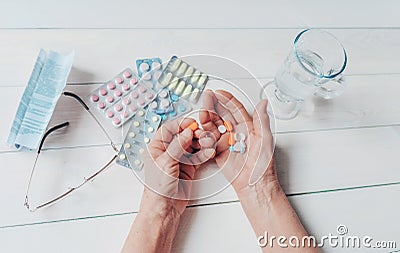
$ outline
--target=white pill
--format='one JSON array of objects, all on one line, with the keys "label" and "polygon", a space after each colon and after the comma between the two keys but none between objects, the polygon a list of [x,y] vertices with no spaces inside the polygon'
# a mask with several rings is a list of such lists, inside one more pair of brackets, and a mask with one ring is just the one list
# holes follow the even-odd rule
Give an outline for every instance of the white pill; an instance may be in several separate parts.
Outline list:
[{"label": "white pill", "polygon": [[218,131],[222,134],[224,134],[227,130],[225,126],[224,125],[220,125],[219,127],[218,125]]},{"label": "white pill", "polygon": [[139,153],[142,154],[144,153],[144,149],[142,147],[140,150],[139,148]]},{"label": "white pill", "polygon": [[208,76],[206,74],[202,74],[200,78],[199,79],[197,86],[199,88],[201,88],[205,83]]},{"label": "white pill", "polygon": [[180,96],[184,90],[186,85],[185,81],[181,80],[183,81],[180,81],[175,91],[173,92],[177,95]]},{"label": "white pill", "polygon": [[125,143],[124,146],[124,148],[129,149],[131,147],[130,143]]},{"label": "white pill", "polygon": [[144,140],[145,143],[149,143],[150,141],[151,140],[147,137],[145,137]]},{"label": "white pill", "polygon": [[170,105],[170,101],[167,99],[162,99],[160,102],[160,107],[164,109],[169,107]]},{"label": "white pill", "polygon": [[150,66],[146,63],[144,62],[140,64],[140,70],[143,72],[147,72],[150,68]]},{"label": "white pill", "polygon": [[153,63],[152,61],[152,70],[159,70],[161,66],[161,65],[158,61],[154,61]]},{"label": "white pill", "polygon": [[149,127],[148,130],[148,132],[152,133],[153,131],[154,133],[154,128],[153,127]]},{"label": "white pill", "polygon": [[141,161],[137,159],[135,161],[135,165],[140,165],[141,163]]},{"label": "white pill", "polygon": [[137,112],[138,117],[139,116],[143,116],[145,114],[144,111],[141,110]]},{"label": "white pill", "polygon": [[133,124],[135,127],[139,127],[140,125],[141,124],[137,121],[134,121]]},{"label": "white pill", "polygon": [[199,94],[200,93],[198,88],[195,88],[191,94],[190,98],[188,99],[193,102],[197,101],[197,98]]},{"label": "white pill", "polygon": [[119,157],[120,160],[125,160],[126,159],[126,155],[125,154],[121,154]]},{"label": "white pill", "polygon": [[194,71],[194,68],[191,66],[189,66],[186,71],[184,77],[186,79],[192,78],[191,77]]},{"label": "white pill", "polygon": [[188,97],[192,91],[192,86],[191,85],[187,85],[184,91],[183,92],[182,96],[184,97]]},{"label": "white pill", "polygon": [[201,75],[199,70],[196,70],[191,79],[191,83],[193,83],[197,81],[200,75]]},{"label": "white pill", "polygon": [[156,101],[152,101],[154,102],[150,103],[149,107],[154,110],[158,108],[158,103]]},{"label": "white pill", "polygon": [[179,76],[183,76],[184,72],[185,73],[187,66],[187,64],[183,62],[182,63],[179,68],[177,72],[175,73]]},{"label": "white pill", "polygon": [[146,81],[151,80],[151,76],[152,77],[150,72],[145,74],[142,76],[142,79]]},{"label": "white pill", "polygon": [[168,74],[163,74],[160,81],[159,82],[163,88],[164,87],[167,86],[170,82],[173,76],[171,72],[166,73]]},{"label": "white pill", "polygon": [[178,77],[175,77],[171,82],[169,86],[168,87],[169,90],[172,91],[176,88],[177,85],[179,80]]},{"label": "white pill", "polygon": [[176,71],[180,65],[182,61],[180,59],[176,58],[172,65],[170,69],[172,71]]},{"label": "white pill", "polygon": [[129,137],[131,138],[133,138],[137,135],[133,132],[129,132]]},{"label": "white pill", "polygon": [[152,117],[153,122],[157,122],[159,119],[159,117],[157,116],[153,116],[153,119]]},{"label": "white pill", "polygon": [[164,90],[160,91],[160,92],[158,96],[161,98],[166,98],[168,96],[168,92]]}]

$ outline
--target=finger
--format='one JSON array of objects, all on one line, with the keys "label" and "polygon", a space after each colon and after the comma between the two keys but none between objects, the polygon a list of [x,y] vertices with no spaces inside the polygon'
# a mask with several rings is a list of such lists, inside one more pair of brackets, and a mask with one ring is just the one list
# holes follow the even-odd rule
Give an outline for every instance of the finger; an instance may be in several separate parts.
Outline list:
[{"label": "finger", "polygon": [[217,104],[217,100],[213,91],[209,90],[206,90],[202,93],[204,94],[203,103],[203,107],[200,112],[199,115],[200,122],[204,130],[205,130],[217,133],[218,132],[217,127],[217,126],[221,124],[222,121],[220,117],[216,113],[214,105]]},{"label": "finger", "polygon": [[266,134],[271,134],[270,125],[270,120],[267,111],[268,101],[266,100],[262,100],[257,104],[256,109],[253,113],[253,124],[254,130],[256,135],[262,136]]},{"label": "finger", "polygon": [[205,148],[203,149],[202,149],[196,153],[192,154],[187,157],[191,162],[194,165],[200,165],[208,161],[214,157],[216,153],[216,150],[213,148]]},{"label": "finger", "polygon": [[166,153],[173,158],[177,160],[181,159],[180,158],[183,154],[187,153],[187,149],[189,148],[192,143],[193,133],[191,129],[187,128],[184,130],[179,134],[175,136],[170,144],[167,149]]},{"label": "finger", "polygon": [[242,103],[238,100],[230,93],[226,91],[220,90],[215,91],[215,95],[220,102],[221,102],[223,106],[229,110],[238,124],[242,123],[251,122],[251,119],[247,111],[244,107]]}]

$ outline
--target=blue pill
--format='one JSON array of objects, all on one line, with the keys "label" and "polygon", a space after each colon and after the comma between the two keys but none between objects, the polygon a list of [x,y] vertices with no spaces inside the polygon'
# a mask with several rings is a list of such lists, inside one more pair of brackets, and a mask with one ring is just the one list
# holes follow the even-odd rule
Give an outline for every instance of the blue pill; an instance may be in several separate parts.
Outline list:
[{"label": "blue pill", "polygon": [[172,94],[171,96],[171,100],[174,102],[178,101],[179,99],[179,98],[176,94]]},{"label": "blue pill", "polygon": [[178,109],[180,112],[184,112],[186,110],[186,106],[184,105],[180,105],[179,104]]}]

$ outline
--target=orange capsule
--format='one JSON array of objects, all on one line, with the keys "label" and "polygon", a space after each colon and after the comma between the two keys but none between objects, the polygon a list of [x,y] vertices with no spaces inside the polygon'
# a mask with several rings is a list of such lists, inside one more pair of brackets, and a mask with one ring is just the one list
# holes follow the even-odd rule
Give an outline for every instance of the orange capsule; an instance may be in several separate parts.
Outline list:
[{"label": "orange capsule", "polygon": [[194,122],[190,124],[187,128],[191,129],[193,131],[197,130],[199,127],[198,123],[195,121]]},{"label": "orange capsule", "polygon": [[233,131],[233,127],[230,121],[226,120],[225,122],[224,120],[224,125],[225,127],[228,132],[232,132]]},{"label": "orange capsule", "polygon": [[233,146],[235,144],[234,135],[233,133],[229,133],[228,144],[228,145]]}]

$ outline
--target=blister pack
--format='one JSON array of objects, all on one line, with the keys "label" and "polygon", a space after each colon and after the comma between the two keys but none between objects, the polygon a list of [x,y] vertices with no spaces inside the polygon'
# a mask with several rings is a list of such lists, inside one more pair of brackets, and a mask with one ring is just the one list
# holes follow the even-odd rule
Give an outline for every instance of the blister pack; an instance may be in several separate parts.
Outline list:
[{"label": "blister pack", "polygon": [[183,97],[189,101],[194,103],[198,101],[200,95],[204,89],[209,78],[207,74],[204,73],[183,61],[177,57],[173,56],[168,63],[158,80],[158,84],[160,87],[167,88],[172,93],[179,97]]},{"label": "blister pack", "polygon": [[151,140],[154,136],[161,123],[161,116],[157,114],[150,111],[145,111],[141,108],[136,114],[132,120],[132,123],[129,129],[119,153],[116,162],[121,165],[125,167],[130,168],[137,170],[142,170],[143,164],[142,155],[146,147]]},{"label": "blister pack", "polygon": [[151,88],[158,90],[159,86],[158,88],[157,82],[162,72],[162,62],[160,58],[150,58],[148,59],[140,59],[136,60],[136,65],[139,77],[143,80],[143,82]]},{"label": "blister pack", "polygon": [[172,110],[169,112],[161,115],[163,122],[174,119],[181,116],[186,114],[192,110],[192,107],[190,103],[183,99],[177,99],[179,100],[175,100],[172,104],[173,110]]},{"label": "blister pack", "polygon": [[166,89],[161,89],[157,94],[155,99],[149,104],[149,109],[154,112],[158,114],[164,114],[169,112],[173,110],[172,100],[171,100],[169,91]]},{"label": "blister pack", "polygon": [[126,69],[111,80],[107,82],[97,89],[91,92],[89,96],[92,105],[99,109],[106,118],[110,119],[114,126],[119,127],[135,115],[139,108],[143,108],[149,104],[155,98],[156,92],[151,88],[146,86],[139,82],[137,77],[130,69]]}]

